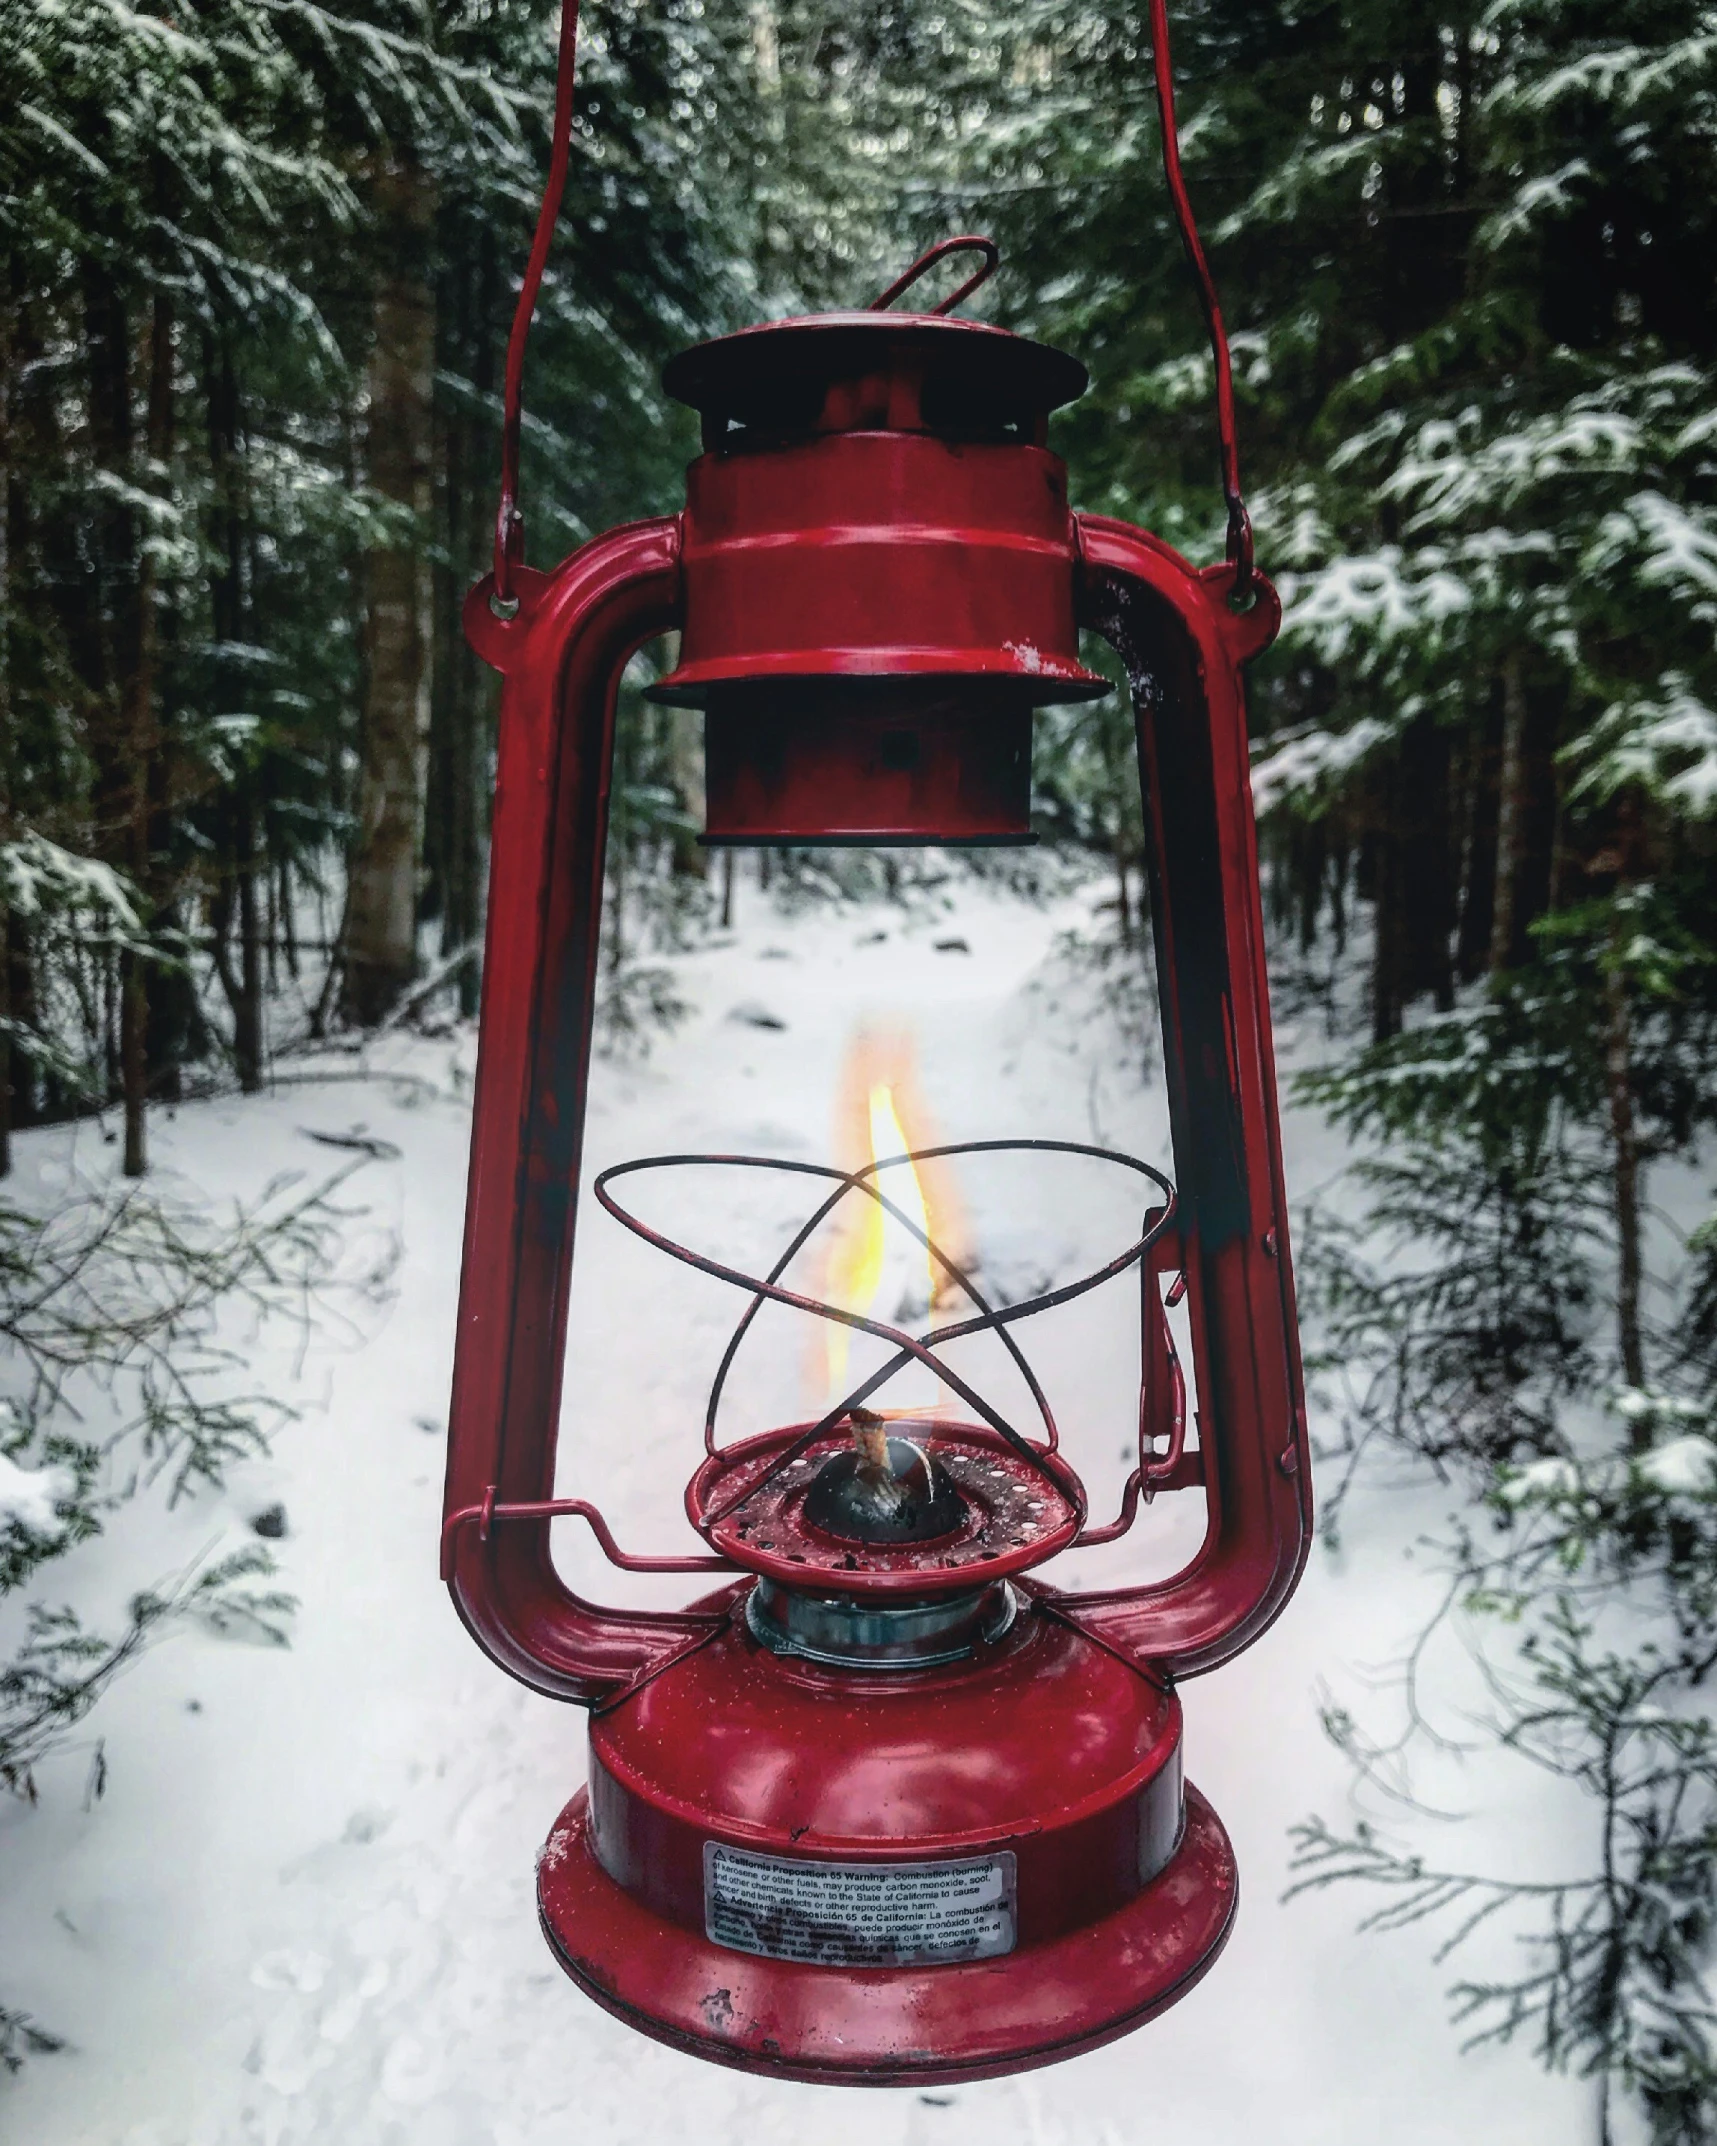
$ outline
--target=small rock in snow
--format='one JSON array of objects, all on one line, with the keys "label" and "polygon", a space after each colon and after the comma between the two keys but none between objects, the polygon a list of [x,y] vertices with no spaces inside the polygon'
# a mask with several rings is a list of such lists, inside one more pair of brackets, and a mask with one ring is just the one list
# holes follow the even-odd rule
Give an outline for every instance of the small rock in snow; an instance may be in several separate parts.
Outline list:
[{"label": "small rock in snow", "polygon": [[940,953],[952,953],[969,954],[971,950],[968,940],[961,936],[951,936],[933,942],[934,950]]},{"label": "small rock in snow", "polygon": [[758,1002],[746,1001],[732,1008],[728,1016],[729,1020],[756,1028],[783,1032],[788,1024],[769,1009]]},{"label": "small rock in snow", "polygon": [[286,1510],[283,1504],[277,1502],[254,1515],[250,1523],[254,1532],[259,1536],[271,1540],[284,1538],[289,1531]]}]

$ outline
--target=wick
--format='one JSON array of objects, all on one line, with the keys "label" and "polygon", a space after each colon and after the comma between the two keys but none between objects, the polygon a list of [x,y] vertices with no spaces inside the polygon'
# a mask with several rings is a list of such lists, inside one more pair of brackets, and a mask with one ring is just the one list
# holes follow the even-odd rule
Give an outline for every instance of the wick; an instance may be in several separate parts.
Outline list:
[{"label": "wick", "polygon": [[888,1467],[886,1420],[882,1415],[863,1407],[853,1407],[847,1414],[861,1468],[866,1472],[885,1473]]}]

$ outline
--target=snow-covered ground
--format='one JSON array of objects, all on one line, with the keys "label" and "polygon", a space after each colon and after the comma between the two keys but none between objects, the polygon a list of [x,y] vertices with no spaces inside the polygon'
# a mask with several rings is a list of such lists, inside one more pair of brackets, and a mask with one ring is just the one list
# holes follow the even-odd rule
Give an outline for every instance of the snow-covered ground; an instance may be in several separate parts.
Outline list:
[{"label": "snow-covered ground", "polygon": [[[1242,1913],[1225,1958],[1178,2009],[1110,2049],[1016,2081],[877,2096],[762,2083],[639,2040],[586,2002],[556,1970],[535,1929],[533,1853],[583,1768],[583,1716],[527,1695],[477,1654],[436,1583],[437,1523],[465,1172],[471,1038],[387,1043],[361,1082],[299,1082],[252,1101],[189,1106],[153,1127],[158,1166],[213,1194],[252,1195],[278,1170],[324,1171],[331,1157],[306,1134],[364,1132],[398,1148],[349,1187],[353,1256],[393,1232],[401,1254],[387,1308],[352,1302],[310,1340],[280,1325],[247,1342],[254,1384],[282,1389],[304,1412],[225,1494],[151,1520],[138,1585],[241,1539],[259,1509],[284,1504],[283,1581],[301,1600],[290,1651],[181,1635],[142,1659],[94,1717],[110,1770],[105,1796],[85,1808],[86,1746],[44,1770],[41,1806],[0,1805],[0,1995],[71,2041],[0,2089],[0,2137],[35,2146],[619,2146],[676,2135],[704,2146],[760,2146],[814,2136],[829,2146],[1193,2146],[1556,2145],[1590,2135],[1590,2089],[1540,2074],[1524,2050],[1460,2055],[1428,1933],[1356,1938],[1364,1897],[1342,1891],[1281,1904],[1294,1819],[1348,1816],[1348,1770],[1320,1732],[1319,1703],[1365,1690],[1416,1629],[1436,1591],[1417,1539],[1441,1510],[1434,1499],[1375,1489],[1350,1506],[1339,1563],[1318,1551],[1290,1611],[1238,1664],[1186,1688],[1189,1769],[1226,1818],[1242,1863]],[[1060,1133],[1165,1160],[1162,1095],[1054,943],[1078,910],[962,885],[957,912],[749,912],[733,939],[679,965],[693,1016],[640,1066],[599,1065],[588,1140],[592,1165],[644,1151],[699,1147],[826,1158],[843,1058],[862,1022],[909,1033],[940,1137]],[[678,1492],[697,1448],[704,1386],[738,1299],[639,1247],[586,1201],[575,1295],[562,1479],[598,1485],[623,1544],[649,1548],[685,1542]],[[1114,1244],[1131,1206],[1080,1171],[965,1172],[958,1188],[987,1270],[1015,1287]],[[1130,1416],[1126,1291],[1049,1318],[1026,1337],[1101,1513],[1113,1506]],[[1522,1783],[1482,1777],[1438,1848],[1458,1862],[1515,1871],[1575,1854],[1577,1815],[1535,1810]],[[814,1400],[815,1346],[762,1324],[733,1390],[735,1431]],[[798,1204],[778,1179],[675,1197],[682,1224],[762,1257]],[[18,1187],[30,1199],[109,1172],[114,1153],[89,1126],[25,1138]],[[1160,1500],[1132,1545],[1086,1558],[1087,1574],[1169,1569],[1194,1540],[1187,1498]],[[1289,1183],[1299,1201],[1342,1160],[1318,1125],[1289,1118]],[[610,1577],[566,1522],[568,1574],[621,1600],[671,1599],[673,1584]],[[84,1551],[59,1568],[72,1595],[97,1567]],[[638,1195],[666,1219],[667,1186]]]}]

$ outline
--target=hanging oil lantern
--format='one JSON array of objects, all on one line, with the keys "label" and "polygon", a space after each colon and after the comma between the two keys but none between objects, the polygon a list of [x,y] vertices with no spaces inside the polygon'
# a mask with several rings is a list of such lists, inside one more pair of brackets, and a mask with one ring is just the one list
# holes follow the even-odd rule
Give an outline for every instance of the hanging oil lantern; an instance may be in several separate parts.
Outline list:
[{"label": "hanging oil lantern", "polygon": [[[538,1869],[541,1921],[560,1963],[598,2005],[682,2050],[793,2079],[879,2084],[1002,2074],[1095,2047],[1174,2002],[1215,1959],[1236,1910],[1236,1866],[1217,1814],[1182,1777],[1177,1678],[1217,1668],[1266,1628],[1297,1582],[1311,1532],[1308,1457],[1289,1265],[1241,671],[1277,630],[1277,599],[1254,569],[1236,472],[1225,341],[1175,161],[1166,40],[1156,0],[1156,61],[1171,185],[1213,328],[1230,524],[1229,559],[1200,571],[1146,530],[1072,512],[1047,422],[1086,385],[1076,359],[952,313],[996,263],[988,240],[948,240],[866,311],[771,323],[684,353],[665,380],[703,423],[684,512],[600,535],[546,575],[520,563],[516,470],[522,348],[565,168],[573,28],[564,27],[554,171],[514,330],[497,566],[467,602],[468,636],[504,678],[480,1047],[443,1540],[444,1578],[477,1643],[533,1689],[592,1709],[589,1778],[554,1823]],[[992,1305],[969,1269],[900,1211],[884,1167],[673,1157],[681,1165],[794,1170],[814,1196],[807,1226],[763,1276],[672,1242],[632,1215],[624,1180],[662,1158],[608,1170],[592,1188],[611,1216],[748,1296],[735,1346],[759,1305],[778,1301],[881,1337],[892,1353],[818,1419],[722,1444],[715,1433],[724,1359],[685,1502],[705,1555],[629,1557],[588,1502],[553,1492],[595,991],[616,696],[623,666],[646,639],[677,629],[681,660],[657,691],[704,710],[710,842],[966,844],[1028,840],[1032,710],[1108,690],[1079,659],[1082,626],[1121,653],[1135,701],[1175,1180],[1123,1155],[1147,1207],[1140,1237],[1101,1269],[1025,1305]],[[1097,1527],[1014,1333],[1026,1316],[1133,1267],[1141,1274],[1144,1342],[1137,1457],[1117,1520]],[[948,1286],[943,1322],[922,1335],[803,1294],[782,1279],[813,1229],[855,1199],[913,1226]],[[1203,1499],[1207,1528],[1193,1563],[1164,1583],[1088,1594],[1031,1577],[1050,1557],[1122,1534],[1158,1491]],[[674,1614],[601,1609],[570,1592],[550,1556],[551,1521],[579,1513],[624,1570],[706,1572],[711,1591]],[[942,1351],[971,1332],[998,1334],[1022,1368],[1043,1420],[1028,1435],[961,1378]],[[932,314],[891,310],[927,266],[957,248],[982,256],[976,275]],[[913,1417],[874,1409],[891,1374],[914,1359],[935,1368],[953,1401]],[[1186,1300],[1199,1415],[1194,1436],[1164,1304]],[[1100,1152],[1047,1141],[957,1144],[944,1155],[1016,1146]]]}]

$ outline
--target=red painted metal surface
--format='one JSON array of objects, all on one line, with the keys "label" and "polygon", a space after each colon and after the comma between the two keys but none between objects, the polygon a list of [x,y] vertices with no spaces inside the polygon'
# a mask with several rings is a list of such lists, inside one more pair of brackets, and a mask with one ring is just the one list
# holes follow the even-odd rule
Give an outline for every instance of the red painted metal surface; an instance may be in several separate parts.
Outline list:
[{"label": "red painted metal surface", "polygon": [[[1073,2054],[1123,2031],[1185,1991],[1216,1955],[1232,1921],[1236,1887],[1232,1855],[1212,1812],[1180,1779],[1181,1710],[1165,1681],[1133,1669],[1056,1617],[1033,1613],[971,1662],[902,1679],[819,1669],[768,1655],[736,1625],[593,1721],[591,1781],[551,1832],[539,1869],[539,1907],[549,1939],[570,1974],[618,2016],[695,2053],[791,2077],[871,2083],[974,2077]],[[851,1871],[969,1858],[1011,1858],[1016,1942],[1003,1957],[928,1965],[813,1967],[736,1950],[707,1936],[706,1861],[712,1844],[755,1856]]]},{"label": "red painted metal surface", "polygon": [[[466,602],[466,632],[480,655],[504,671],[481,1029],[449,1442],[446,1513],[482,1506],[492,1490],[503,1505],[551,1500],[596,977],[614,704],[623,665],[641,641],[676,624],[679,613],[678,523],[669,519],[621,529],[586,546],[550,577],[518,570],[519,613],[508,621],[492,614],[487,581]],[[569,1592],[553,1567],[546,1519],[452,1532],[449,1584],[457,1610],[486,1652],[534,1688],[564,1699],[601,1701],[715,1626],[708,1614],[644,1614],[595,1609]]]},{"label": "red painted metal surface", "polygon": [[[739,1623],[591,1723],[592,1789],[599,1857],[611,1877],[671,1922],[704,1929],[703,1843],[829,1859],[934,1860],[1008,1849],[1017,1855],[1018,1944],[1023,1951],[1131,1899],[1170,1853],[1179,1833],[1181,1710],[1165,1679],[1131,1668],[1053,1615],[1022,1614],[1005,1637],[964,1663],[900,1675],[827,1668],[766,1652]],[[1046,1718],[1062,1729],[1053,1744],[1041,1732]]]},{"label": "red painted metal surface", "polygon": [[1034,705],[1102,695],[1109,686],[1080,662],[1074,604],[1075,539],[1063,464],[1040,443],[1050,407],[1083,385],[1083,369],[1020,339],[943,317],[906,318],[877,312],[775,324],[690,353],[668,372],[669,387],[701,411],[708,450],[689,469],[683,552],[685,618],[679,664],[653,697],[706,708],[706,839],[717,843],[872,842],[1030,842],[1030,722]]},{"label": "red painted metal surface", "polygon": [[[698,459],[689,470],[683,557],[686,615],[679,667],[656,689],[656,697],[700,703],[710,687],[782,679],[934,677],[1009,680],[1028,703],[1094,697],[1111,689],[1079,663],[1073,601],[1074,534],[1063,464],[1044,448],[1003,437],[963,439],[926,430],[921,401],[924,367],[894,316],[864,316],[862,342],[883,345],[841,357],[813,345],[800,362],[822,361],[820,421],[834,397],[851,395],[847,423],[751,445],[746,429]],[[798,340],[796,323],[753,334],[757,357],[764,361],[770,337]],[[963,324],[937,322],[936,344],[976,334]],[[875,409],[861,398],[874,386]]]},{"label": "red painted metal surface", "polygon": [[932,316],[945,316],[953,311],[996,273],[1000,262],[1000,253],[995,243],[986,236],[967,234],[948,238],[930,248],[872,302],[870,311],[885,311],[916,282],[941,260],[959,252],[976,252],[982,256],[982,266],[931,309]]},{"label": "red painted metal surface", "polygon": [[[522,351],[565,170],[575,19],[565,0],[553,170],[510,346],[496,573],[467,599],[467,636],[504,678],[479,1064],[442,1543],[444,1578],[478,1644],[536,1690],[593,1706],[591,1788],[565,1809],[540,1863],[539,1908],[556,1956],[598,2003],[680,2049],[788,2077],[877,2084],[993,2075],[1094,2047],[1174,2001],[1221,1950],[1237,1899],[1233,1854],[1210,1807],[1182,1784],[1177,1676],[1212,1669],[1261,1633],[1292,1592],[1310,1543],[1309,1470],[1272,1061],[1241,671],[1278,629],[1276,596],[1251,566],[1223,326],[1178,167],[1163,0],[1151,7],[1168,179],[1213,335],[1229,562],[1200,571],[1146,531],[1073,513],[1046,423],[1086,382],[1078,361],[986,326],[886,308],[945,253],[995,251],[972,237],[932,250],[866,312],[766,325],[683,354],[666,378],[704,425],[684,514],[603,535],[547,575],[522,565],[516,491]],[[1096,1529],[1036,1379],[1046,1442],[1028,1441],[941,1365],[983,1423],[896,1423],[934,1447],[960,1517],[932,1540],[860,1544],[823,1528],[806,1492],[866,1384],[824,1419],[717,1448],[712,1410],[686,1509],[715,1556],[625,1554],[588,1500],[553,1495],[599,939],[615,702],[622,667],[644,640],[677,629],[681,659],[661,695],[706,709],[711,840],[1026,840],[1030,709],[1107,690],[1078,660],[1082,627],[1120,652],[1134,693],[1178,1204],[1160,1176],[1142,1236],[1105,1274],[1141,1263],[1144,1343],[1137,1449],[1117,1521]],[[1205,1542],[1188,1568],[1160,1585],[1084,1593],[1019,1577],[1058,1548],[1114,1540],[1159,1492],[1203,1497]],[[680,1612],[624,1612],[583,1601],[555,1572],[550,1525],[573,1515],[625,1570],[744,1573]],[[754,1296],[827,1311],[765,1281],[659,1240],[598,1188],[610,1213]],[[907,1355],[1000,1318],[954,1269],[976,1312],[921,1339],[854,1318]],[[1195,1419],[1161,1302],[1169,1277],[1190,1318]]]},{"label": "red painted metal surface", "polygon": [[1086,1501],[1078,1478],[1061,1455],[1031,1448],[1024,1457],[987,1427],[939,1417],[920,1422],[908,1416],[889,1423],[895,1433],[929,1438],[966,1501],[966,1519],[952,1534],[922,1544],[872,1545],[861,1561],[848,1544],[823,1533],[804,1517],[805,1498],[820,1464],[851,1444],[847,1430],[834,1430],[808,1442],[797,1461],[765,1486],[764,1479],[785,1448],[814,1426],[792,1425],[727,1449],[698,1468],[686,1490],[687,1517],[734,1564],[784,1584],[863,1599],[918,1601],[1016,1576],[1068,1546],[1079,1533]]},{"label": "red painted metal surface", "polygon": [[1187,1675],[1214,1667],[1254,1639],[1278,1613],[1297,1582],[1311,1541],[1310,1460],[1291,1273],[1241,665],[1273,640],[1281,613],[1273,590],[1259,578],[1255,606],[1242,616],[1230,609],[1228,568],[1196,569],[1159,539],[1118,522],[1081,517],[1082,617],[1121,653],[1134,693],[1179,1214],[1179,1260],[1186,1275],[1209,1523],[1204,1548],[1188,1571],[1159,1586],[1071,1598],[1068,1611],[1096,1636]]},{"label": "red painted metal surface", "polygon": [[[1157,1588],[1082,1599],[1074,1611],[1093,1633],[1181,1674],[1215,1665],[1268,1624],[1296,1581],[1309,1541],[1309,1463],[1294,1328],[1240,667],[1272,635],[1278,613],[1270,591],[1243,617],[1228,608],[1225,569],[1199,573],[1160,541],[1116,523],[1081,521],[1083,612],[1121,651],[1136,684],[1176,1164],[1182,1203],[1178,1256],[1187,1269],[1210,1529],[1204,1552],[1187,1573]],[[531,591],[516,621],[496,621],[479,594],[471,609],[481,647],[507,663],[490,932],[455,1416],[453,1512],[495,1494],[511,1504],[550,1498],[594,973],[609,732],[617,672],[638,640],[681,616],[671,523],[600,539]],[[580,1644],[598,1629],[554,1578],[545,1523],[454,1539],[454,1591],[469,1622],[531,1680],[568,1696],[603,1697],[585,1684]],[[681,1639],[672,1620],[628,1618],[620,1663],[633,1674]]]},{"label": "red painted metal surface", "polygon": [[1197,285],[1212,349],[1219,438],[1221,483],[1228,512],[1227,557],[1233,571],[1232,594],[1242,602],[1252,595],[1255,573],[1252,525],[1241,492],[1230,346],[1216,288],[1197,227],[1182,169],[1174,96],[1166,0],[1150,0],[1151,45],[1165,178],[1186,256]]},{"label": "red painted metal surface", "polygon": [[706,844],[786,847],[805,841],[811,829],[818,844],[913,845],[930,841],[971,846],[1029,844],[1032,705],[1029,691],[1011,680],[904,681],[884,678],[784,679],[765,687],[707,688],[705,723]]},{"label": "red painted metal surface", "polygon": [[519,465],[523,407],[523,368],[529,333],[557,222],[570,159],[579,0],[561,0],[555,101],[551,125],[551,161],[532,244],[509,336],[503,392],[502,477],[495,530],[492,597],[502,612],[510,612],[517,597],[517,572],[523,561],[524,519],[519,502]]},{"label": "red painted metal surface", "polygon": [[662,1919],[607,1876],[589,1845],[588,1797],[580,1791],[552,1830],[538,1872],[539,1908],[546,1935],[567,1973],[596,2003],[639,2031],[685,2052],[739,2068],[809,2083],[896,2086],[981,2079],[1070,2058],[1129,2033],[1185,1995],[1213,1965],[1232,1929],[1239,1881],[1228,1838],[1210,1804],[1188,1787],[1181,1846],[1152,1884],[1092,1922],[1007,1957],[912,1968],[815,1970],[734,1951]]}]

